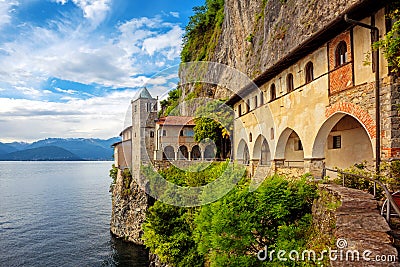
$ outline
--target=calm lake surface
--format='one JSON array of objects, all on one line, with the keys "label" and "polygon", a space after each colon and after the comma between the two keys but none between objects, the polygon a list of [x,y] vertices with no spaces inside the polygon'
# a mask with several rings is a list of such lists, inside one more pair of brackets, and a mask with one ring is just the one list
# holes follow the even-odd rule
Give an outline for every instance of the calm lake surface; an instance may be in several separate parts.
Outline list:
[{"label": "calm lake surface", "polygon": [[148,266],[146,251],[142,247],[133,245],[115,239],[110,235],[109,226],[111,211],[111,197],[109,191],[109,186],[112,179],[107,176],[113,162],[0,162],[0,266]]}]

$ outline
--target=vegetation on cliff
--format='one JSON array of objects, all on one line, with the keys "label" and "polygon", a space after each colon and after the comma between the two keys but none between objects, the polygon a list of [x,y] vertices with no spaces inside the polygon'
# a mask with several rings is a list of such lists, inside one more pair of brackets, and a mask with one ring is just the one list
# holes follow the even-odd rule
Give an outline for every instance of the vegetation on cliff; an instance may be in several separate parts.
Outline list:
[{"label": "vegetation on cliff", "polygon": [[[224,197],[213,203],[199,207],[192,208],[174,207],[158,201],[149,210],[144,228],[143,238],[146,246],[164,262],[168,262],[171,266],[258,266],[275,264],[293,266],[297,262],[279,262],[259,261],[256,254],[267,246],[269,251],[274,249],[290,251],[294,249],[301,251],[307,247],[311,229],[311,206],[317,195],[316,186],[307,182],[305,178],[295,181],[291,181],[279,176],[275,176],[266,180],[262,186],[255,192],[249,192],[248,188],[249,182],[247,178],[243,177],[236,187]],[[182,175],[184,172],[174,167],[164,171],[163,175],[169,180],[181,185],[200,185],[217,178],[221,168],[225,163],[215,163],[200,174]],[[307,262],[307,267],[315,263]]]},{"label": "vegetation on cliff", "polygon": [[183,48],[181,54],[181,58],[182,62],[210,60],[213,54],[221,32],[221,27],[224,17],[224,0],[206,0],[205,5],[192,8],[196,14],[190,17],[190,21],[186,27],[186,33],[183,39]]}]

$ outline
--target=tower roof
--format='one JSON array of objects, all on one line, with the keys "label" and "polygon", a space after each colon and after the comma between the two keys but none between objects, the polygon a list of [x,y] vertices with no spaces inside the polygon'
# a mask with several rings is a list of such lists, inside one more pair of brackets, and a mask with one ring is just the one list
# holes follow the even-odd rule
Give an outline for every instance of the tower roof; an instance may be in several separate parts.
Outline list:
[{"label": "tower roof", "polygon": [[139,91],[138,92],[134,98],[133,100],[142,99],[154,99],[149,92],[145,86],[144,88]]}]

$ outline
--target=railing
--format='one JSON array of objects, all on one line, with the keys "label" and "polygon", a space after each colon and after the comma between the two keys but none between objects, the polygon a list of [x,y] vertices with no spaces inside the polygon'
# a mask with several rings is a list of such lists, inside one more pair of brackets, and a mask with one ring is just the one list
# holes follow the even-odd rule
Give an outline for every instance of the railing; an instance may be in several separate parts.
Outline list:
[{"label": "railing", "polygon": [[326,172],[329,171],[338,173],[342,175],[342,184],[345,188],[345,182],[346,176],[351,176],[360,178],[368,180],[374,183],[374,198],[376,198],[376,185],[378,184],[384,191],[386,198],[389,201],[386,201],[387,208],[386,217],[386,221],[389,222],[390,220],[390,211],[392,206],[399,217],[400,215],[400,210],[393,198],[392,195],[384,184],[380,181],[369,177],[351,173],[345,172],[339,170],[327,168],[325,167],[323,170],[322,174],[322,178],[326,176]]}]

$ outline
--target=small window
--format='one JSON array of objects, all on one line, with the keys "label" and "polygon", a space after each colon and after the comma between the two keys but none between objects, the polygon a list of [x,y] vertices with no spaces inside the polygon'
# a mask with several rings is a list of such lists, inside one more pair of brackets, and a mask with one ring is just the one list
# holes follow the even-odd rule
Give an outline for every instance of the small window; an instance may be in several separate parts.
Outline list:
[{"label": "small window", "polygon": [[264,103],[264,93],[265,92],[261,91],[260,96],[260,105],[263,105]]},{"label": "small window", "polygon": [[345,41],[341,41],[338,45],[335,52],[336,67],[338,67],[345,64],[347,61],[347,45]]},{"label": "small window", "polygon": [[242,114],[242,108],[240,103],[238,106],[238,116],[241,116]]},{"label": "small window", "polygon": [[290,72],[287,76],[286,80],[287,86],[287,92],[290,92],[294,91],[294,85],[293,76]]},{"label": "small window", "polygon": [[340,149],[341,147],[341,136],[333,136],[333,149]]},{"label": "small window", "polygon": [[274,128],[271,128],[270,131],[271,140],[274,140]]},{"label": "small window", "polygon": [[182,129],[180,132],[180,136],[184,136],[184,131]]},{"label": "small window", "polygon": [[270,101],[272,101],[276,99],[276,88],[275,84],[272,84],[270,88]]},{"label": "small window", "polygon": [[166,130],[163,130],[162,132],[162,136],[167,136]]},{"label": "small window", "polygon": [[258,106],[258,98],[256,95],[254,98],[254,108],[257,108]]},{"label": "small window", "polygon": [[252,142],[252,133],[250,133],[249,136],[249,142]]},{"label": "small window", "polygon": [[134,108],[134,112],[137,112],[137,105],[135,105]]},{"label": "small window", "polygon": [[247,113],[250,112],[250,99],[248,99],[246,104],[247,110],[246,108]]},{"label": "small window", "polygon": [[193,137],[194,135],[194,130],[187,130],[186,136]]},{"label": "small window", "polygon": [[153,106],[153,111],[157,111],[157,104],[156,102]]},{"label": "small window", "polygon": [[152,131],[150,131],[150,138],[154,138],[154,132]]},{"label": "small window", "polygon": [[313,81],[314,79],[313,67],[313,63],[311,61],[307,63],[305,69],[305,73],[306,77],[305,78],[306,84],[307,84]]}]

